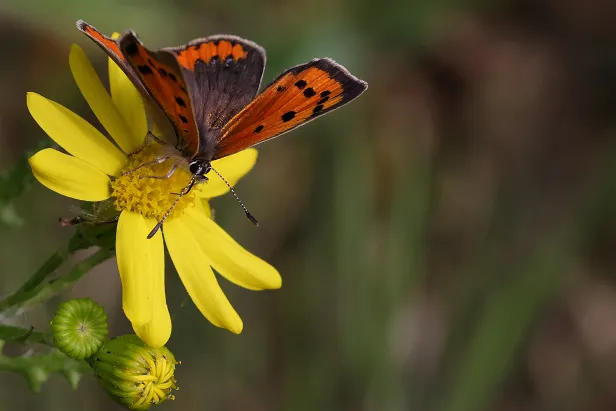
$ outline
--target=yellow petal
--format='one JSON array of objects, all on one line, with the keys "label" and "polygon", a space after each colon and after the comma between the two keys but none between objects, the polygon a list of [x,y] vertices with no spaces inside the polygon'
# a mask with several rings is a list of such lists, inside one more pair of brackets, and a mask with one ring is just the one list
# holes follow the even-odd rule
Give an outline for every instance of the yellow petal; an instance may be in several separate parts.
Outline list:
[{"label": "yellow petal", "polygon": [[124,210],[121,214],[118,222],[116,238],[116,250],[118,266],[122,284],[122,296],[124,312],[136,331],[150,322],[156,320],[155,316],[160,314],[160,307],[166,306],[164,291],[164,286],[161,293],[160,281],[164,281],[164,252],[162,236],[158,233],[151,239],[147,239],[147,235],[155,225],[156,221],[145,218],[140,214]]},{"label": "yellow petal", "polygon": [[61,105],[38,94],[30,92],[27,95],[27,106],[33,118],[39,125],[54,141],[71,154],[97,167],[109,175],[119,176],[126,162],[126,156],[104,136],[90,124],[76,114]]},{"label": "yellow petal", "polygon": [[201,249],[198,240],[191,229],[182,218],[176,218],[164,223],[163,227],[165,241],[173,262],[188,293],[200,312],[215,326],[226,328],[232,332],[238,334],[242,331],[243,325],[242,321],[227,299],[220,287],[214,274],[210,267],[210,261],[207,254]]},{"label": "yellow petal", "polygon": [[83,160],[60,152],[54,149],[45,149],[38,152],[29,159],[29,163],[36,179],[46,187],[58,193],[71,198],[86,201],[103,201],[111,195],[110,178],[98,168]]},{"label": "yellow petal", "polygon": [[[257,159],[258,153],[256,149],[251,148],[242,151],[238,153],[212,162],[212,167],[219,173],[233,186],[254,167]],[[209,180],[206,183],[199,185],[199,196],[206,198],[210,198],[222,195],[229,191],[228,187],[216,173],[212,171],[208,175]]]},{"label": "yellow petal", "polygon": [[214,269],[230,281],[239,286],[252,290],[277,289],[281,287],[282,281],[281,276],[275,268],[263,260],[247,251],[219,226],[204,214],[189,208],[180,218],[193,232],[194,236],[200,244],[200,248],[206,253]]},{"label": "yellow petal", "polygon": [[209,203],[208,199],[204,198],[202,198],[201,201],[201,207],[206,216],[211,219],[212,217],[212,210]]},{"label": "yellow petal", "polygon": [[124,117],[120,114],[84,52],[78,45],[73,44],[70,51],[69,60],[70,67],[74,78],[82,94],[90,106],[92,110],[100,122],[125,153],[134,152],[135,138]]},{"label": "yellow petal", "polygon": [[147,131],[147,120],[143,102],[139,92],[127,76],[113,60],[109,57],[108,64],[110,89],[113,102],[124,119],[131,131],[130,136],[130,141],[126,141],[125,145],[121,145],[122,149],[127,153],[131,153],[137,150],[142,144]]},{"label": "yellow petal", "polygon": [[[145,324],[141,326],[134,326],[134,330],[137,336],[148,345],[155,348],[164,346],[170,338],[172,326],[171,319],[166,302],[164,275],[164,271],[160,271],[160,275],[153,276],[153,289],[154,303],[152,310],[151,319]],[[161,237],[159,233],[156,237]]]}]

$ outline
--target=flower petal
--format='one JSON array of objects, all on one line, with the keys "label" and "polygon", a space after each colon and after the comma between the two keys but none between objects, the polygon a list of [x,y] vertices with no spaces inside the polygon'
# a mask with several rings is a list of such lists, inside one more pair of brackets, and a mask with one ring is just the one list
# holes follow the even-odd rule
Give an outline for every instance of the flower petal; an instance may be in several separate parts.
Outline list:
[{"label": "flower petal", "polygon": [[211,219],[212,217],[212,209],[210,206],[208,199],[204,198],[202,198],[200,204],[203,211],[207,217]]},{"label": "flower petal", "polygon": [[122,284],[123,308],[126,315],[136,331],[150,322],[155,326],[156,315],[160,313],[160,307],[166,306],[164,291],[164,286],[161,294],[160,283],[164,278],[164,252],[162,236],[158,233],[151,239],[147,239],[147,235],[156,223],[156,221],[144,218],[141,214],[124,210],[120,215],[117,228],[116,243],[117,262]]},{"label": "flower petal", "polygon": [[123,144],[118,143],[126,153],[131,153],[137,150],[142,144],[147,131],[147,120],[143,102],[139,92],[127,76],[113,60],[109,58],[108,68],[110,89],[113,102],[124,119],[131,131],[131,139]]},{"label": "flower petal", "polygon": [[27,106],[33,118],[39,125],[54,141],[71,154],[97,167],[109,175],[119,176],[121,169],[126,165],[126,157],[116,146],[90,124],[79,116],[63,106],[36,93],[30,92],[27,95]]},{"label": "flower petal", "polygon": [[237,285],[251,290],[278,289],[282,284],[281,276],[275,268],[263,260],[250,253],[242,247],[228,234],[205,214],[200,212],[196,209],[189,209],[179,218],[193,231],[193,235],[199,243],[200,247],[207,255],[214,269],[230,281]]},{"label": "flower petal", "polygon": [[[235,154],[212,162],[212,167],[217,171],[233,186],[255,166],[258,154],[257,149],[251,148],[242,151]],[[220,177],[213,172],[210,172],[208,181],[204,184],[199,185],[198,196],[205,198],[210,198],[222,195],[229,191],[228,187]]]},{"label": "flower petal", "polygon": [[[134,151],[135,141],[135,137],[127,122],[117,109],[83,50],[78,45],[73,44],[70,51],[69,60],[70,67],[74,78],[82,94],[90,106],[92,110],[100,122],[125,153],[130,153]],[[145,136],[144,132],[141,139]]]},{"label": "flower petal", "polygon": [[164,271],[161,271],[160,275],[153,276],[153,288],[154,304],[152,307],[151,319],[145,325],[134,327],[134,330],[138,337],[148,345],[156,348],[164,346],[168,341],[170,337],[172,328],[171,318],[169,312],[166,301],[164,275]]},{"label": "flower petal", "polygon": [[208,256],[201,248],[193,230],[188,226],[183,218],[176,218],[164,223],[163,227],[165,241],[173,262],[188,293],[200,312],[215,326],[226,328],[232,332],[238,334],[242,331],[243,327],[242,321],[227,299],[219,285],[215,276],[210,267],[210,262]]},{"label": "flower petal", "polygon": [[58,193],[71,198],[86,201],[103,201],[111,196],[110,178],[98,168],[83,160],[60,152],[54,149],[47,148],[40,151],[29,158],[29,163],[36,179],[46,187]]}]

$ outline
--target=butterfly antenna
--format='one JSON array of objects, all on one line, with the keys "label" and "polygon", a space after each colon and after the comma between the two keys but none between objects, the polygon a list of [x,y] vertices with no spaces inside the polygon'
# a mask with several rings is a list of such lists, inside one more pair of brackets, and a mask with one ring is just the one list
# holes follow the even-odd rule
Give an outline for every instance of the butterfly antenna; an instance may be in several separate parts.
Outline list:
[{"label": "butterfly antenna", "polygon": [[215,172],[223,181],[226,184],[233,195],[243,209],[245,213],[247,218],[255,225],[258,226],[259,224],[255,217],[249,212],[247,208],[233,189],[229,183],[218,171],[213,168],[210,169]]},{"label": "butterfly antenna", "polygon": [[193,176],[190,181],[180,192],[177,197],[169,208],[160,220],[148,235],[146,239],[151,239],[157,232],[161,228],[163,224],[170,214],[180,199],[186,194],[190,191],[195,182],[195,176]]}]

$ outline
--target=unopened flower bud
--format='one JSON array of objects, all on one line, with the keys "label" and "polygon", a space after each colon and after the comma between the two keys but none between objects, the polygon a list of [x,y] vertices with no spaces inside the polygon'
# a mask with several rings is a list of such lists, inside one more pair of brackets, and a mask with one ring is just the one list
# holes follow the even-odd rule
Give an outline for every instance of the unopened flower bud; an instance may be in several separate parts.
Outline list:
[{"label": "unopened flower bud", "polygon": [[115,400],[131,409],[138,410],[145,410],[167,399],[174,399],[171,391],[176,388],[174,375],[176,362],[175,357],[166,347],[156,348],[149,347],[135,335],[124,335],[105,342],[96,355],[92,357],[90,361],[99,382],[105,391]]},{"label": "unopened flower bud", "polygon": [[107,316],[101,306],[88,298],[74,299],[63,302],[58,308],[51,322],[51,329],[53,336],[55,346],[63,353],[73,358],[80,359],[88,358],[98,351],[108,334]]}]

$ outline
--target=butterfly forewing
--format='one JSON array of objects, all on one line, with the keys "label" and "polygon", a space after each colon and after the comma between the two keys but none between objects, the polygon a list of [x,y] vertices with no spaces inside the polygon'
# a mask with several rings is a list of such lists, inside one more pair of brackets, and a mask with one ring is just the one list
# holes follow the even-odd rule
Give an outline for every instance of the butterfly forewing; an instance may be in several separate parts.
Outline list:
[{"label": "butterfly forewing", "polygon": [[224,126],[217,147],[215,158],[227,156],[282,134],[306,123],[349,102],[366,90],[368,84],[349,73],[344,67],[329,59],[316,59],[308,63],[291,68],[280,75],[254,100]]},{"label": "butterfly forewing", "polygon": [[147,94],[146,90],[143,87],[139,78],[121,53],[119,45],[116,39],[113,39],[103,34],[94,27],[83,20],[79,20],[76,24],[77,28],[92,40],[119,66],[135,85],[143,94]]},{"label": "butterfly forewing", "polygon": [[162,50],[154,52],[147,49],[133,32],[128,32],[121,37],[119,41],[120,50],[131,67],[153,99],[166,115],[172,124],[178,138],[178,147],[187,158],[191,158],[199,151],[199,138],[190,97],[182,72],[174,54],[168,51]]}]

